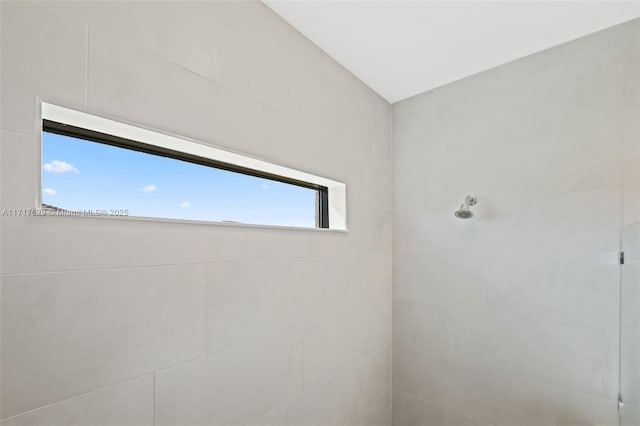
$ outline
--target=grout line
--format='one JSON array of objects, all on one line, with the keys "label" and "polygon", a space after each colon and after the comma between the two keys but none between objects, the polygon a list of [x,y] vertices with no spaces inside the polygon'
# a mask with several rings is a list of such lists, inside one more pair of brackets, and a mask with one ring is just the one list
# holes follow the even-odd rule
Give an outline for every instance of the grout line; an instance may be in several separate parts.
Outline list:
[{"label": "grout line", "polygon": [[158,369],[154,370],[154,375],[157,373],[176,367],[181,366],[188,363],[201,360],[205,358],[206,358],[206,354],[204,355],[198,356],[193,358],[182,361],[178,363],[169,365]]},{"label": "grout line", "polygon": [[600,101],[600,122],[604,122],[604,77],[603,73],[604,65],[603,55],[604,54],[600,53],[599,58],[599,81],[600,97],[599,95]]},{"label": "grout line", "polygon": [[10,129],[2,127],[1,126],[0,131],[5,132],[12,133],[18,135],[30,137],[32,138],[35,137],[35,134],[31,133],[27,133]]},{"label": "grout line", "polygon": [[210,351],[206,350],[205,353],[205,357],[212,356],[216,356],[222,353],[230,351],[242,350],[265,341],[269,341],[293,334],[299,330],[303,336],[303,331],[304,325],[297,325],[283,330],[277,330],[270,334],[247,338],[243,343],[231,344],[221,348]]},{"label": "grout line", "polygon": [[[40,275],[67,274],[72,273],[97,272],[118,271],[137,270],[141,269],[164,268],[190,266],[195,266],[203,264],[202,262],[187,262],[189,263],[167,264],[136,265],[117,267],[92,268],[84,269],[77,269],[54,271],[30,272],[2,273],[2,277],[14,277]],[[211,262],[214,263],[224,263],[224,261],[220,262]]]},{"label": "grout line", "polygon": [[[519,373],[513,370],[492,367],[488,373],[495,372],[527,381],[536,383],[566,391],[588,396],[600,398],[612,401],[616,401],[608,395],[577,389],[573,387],[562,384],[555,383],[532,376],[526,373]],[[473,371],[482,375],[487,375],[477,368],[468,366],[461,361],[454,355],[447,355],[434,352],[418,347],[411,343],[403,342],[407,344],[413,350],[422,354],[430,355],[442,358],[458,367]]]},{"label": "grout line", "polygon": [[[206,261],[199,261],[176,263],[145,264],[139,265],[129,265],[104,267],[73,269],[55,270],[28,272],[11,272],[0,274],[5,277],[35,275],[58,274],[84,272],[91,272],[152,268],[173,267],[201,265],[233,263],[242,263],[276,261],[310,260],[319,259],[336,259],[349,258],[363,256],[372,256],[380,253],[360,254],[355,253],[353,254],[319,255],[312,256],[278,257],[261,257],[251,258],[241,257],[237,259],[226,259]],[[17,132],[13,132],[23,135],[32,137],[33,135],[24,134]],[[246,234],[245,236],[245,245],[246,243]]]},{"label": "grout line", "polygon": [[208,274],[208,269],[207,264],[203,264],[203,277],[204,283],[203,281],[204,291],[204,308],[203,341],[203,354],[205,357],[207,353],[208,343],[207,327],[208,317],[208,286],[207,282]]},{"label": "grout line", "polygon": [[157,0],[155,2],[155,22],[156,26],[155,31],[155,53],[157,57],[161,57],[159,55],[159,26],[160,28],[159,15],[160,2],[161,1]]},{"label": "grout line", "polygon": [[[386,344],[376,348],[352,362],[338,371],[328,376],[324,379],[314,384],[307,389],[303,389],[302,392],[272,408],[247,422],[249,425],[264,416],[272,412],[283,407],[292,402],[297,400],[309,392],[327,383],[355,366],[365,359],[389,348],[390,344]],[[356,400],[355,404],[358,409],[358,404]]]},{"label": "grout line", "polygon": [[359,415],[367,413],[370,409],[379,406],[382,400],[386,400],[387,398],[391,399],[391,394],[389,390],[390,389],[385,389],[382,393],[371,400],[363,407],[361,408],[361,412],[358,413]]},{"label": "grout line", "polygon": [[85,33],[85,100],[84,105],[85,109],[88,109],[88,103],[89,93],[88,95],[89,87],[89,44],[90,36],[89,26],[90,25],[86,24]]},{"label": "grout line", "polygon": [[80,23],[87,24],[79,18],[70,13],[67,12],[57,8],[46,2],[42,0],[37,0],[37,4],[46,8],[58,14],[74,21],[78,23]]},{"label": "grout line", "polygon": [[[130,47],[140,49],[148,54],[151,53],[156,60],[160,60],[178,68],[199,79],[209,84],[229,92],[234,95],[246,100],[251,101],[273,111],[282,112],[291,112],[269,104],[260,99],[254,97],[244,91],[229,85],[223,84],[210,77],[197,72],[180,63],[161,55],[158,50],[159,43],[158,6],[156,6],[156,29],[155,50],[144,47],[128,38],[106,28],[98,26],[95,27],[109,37],[113,38],[118,41],[126,44]],[[66,16],[66,14],[48,5],[47,7]],[[74,18],[79,22],[84,22]]]},{"label": "grout line", "polygon": [[153,409],[152,420],[152,425],[156,426],[156,373],[154,370],[153,375],[153,401],[152,405]]},{"label": "grout line", "polygon": [[4,423],[3,422],[36,412],[41,410],[74,400],[85,396],[104,391],[150,375],[152,374],[155,375],[155,372],[148,372],[143,374],[136,376],[105,386],[75,395],[67,398],[32,409],[4,418],[0,418],[0,422]]},{"label": "grout line", "polygon": [[468,415],[460,413],[460,410],[454,411],[449,407],[445,407],[436,402],[428,400],[426,396],[417,395],[409,391],[404,390],[400,392],[400,396],[408,396],[412,398],[416,399],[426,404],[437,408],[443,412],[453,414],[461,417],[467,420],[472,424],[480,426],[494,426],[483,422],[479,423],[481,421],[476,418],[469,417]]},{"label": "grout line", "polygon": [[307,323],[303,323],[300,327],[301,343],[300,341],[301,355],[301,371],[300,388],[302,392],[304,392],[305,386],[305,353],[306,331],[310,325]]},{"label": "grout line", "polygon": [[352,310],[357,307],[365,309],[370,309],[375,310],[393,301],[387,296],[377,299],[373,299],[364,303],[360,302],[356,302],[342,306],[337,311],[333,310],[326,311],[322,309],[321,313],[311,319],[304,320],[289,328],[277,330],[265,335],[254,336],[240,343],[230,345],[214,350],[205,352],[205,356],[216,355],[229,350],[234,350],[249,347],[262,341],[269,340],[285,335],[293,333],[300,330],[304,338],[305,329],[323,322],[332,320],[337,312],[343,312],[346,310]]}]

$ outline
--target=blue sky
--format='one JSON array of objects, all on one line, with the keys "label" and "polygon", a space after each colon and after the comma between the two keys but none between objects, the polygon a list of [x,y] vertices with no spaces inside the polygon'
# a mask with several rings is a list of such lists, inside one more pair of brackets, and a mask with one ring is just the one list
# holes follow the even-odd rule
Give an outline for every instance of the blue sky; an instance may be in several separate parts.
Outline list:
[{"label": "blue sky", "polygon": [[215,221],[229,220],[246,223],[315,227],[315,190],[190,163],[55,134],[43,132],[42,143],[42,174],[43,202],[69,210],[127,209],[130,216],[140,216]]}]

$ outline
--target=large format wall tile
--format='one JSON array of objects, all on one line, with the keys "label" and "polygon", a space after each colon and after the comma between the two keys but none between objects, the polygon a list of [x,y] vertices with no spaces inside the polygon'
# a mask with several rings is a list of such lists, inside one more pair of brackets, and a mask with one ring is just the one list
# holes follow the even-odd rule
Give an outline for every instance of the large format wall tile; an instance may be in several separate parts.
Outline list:
[{"label": "large format wall tile", "polygon": [[391,310],[386,302],[369,306],[355,306],[325,318],[305,327],[304,344],[304,381],[305,389],[322,381],[372,352],[389,344],[390,332],[390,324],[387,313]]},{"label": "large format wall tile", "polygon": [[358,385],[354,369],[350,369],[342,374],[334,376],[287,405],[285,421],[280,424],[293,426],[302,425],[319,425],[334,426],[347,424],[357,418]]},{"label": "large format wall tile", "polygon": [[89,58],[88,107],[92,110],[128,121],[152,127],[157,130],[173,133],[232,150],[255,155],[266,154],[274,150],[275,146],[287,138],[285,118],[275,110],[247,97],[239,96],[223,86],[216,84],[177,65],[162,59],[143,49],[120,40],[101,30],[90,28],[89,37],[92,53]]},{"label": "large format wall tile", "polygon": [[289,232],[280,232],[268,229],[257,229],[247,235],[247,257],[251,259],[258,259],[304,257],[317,257],[342,255],[345,251],[345,241],[349,234],[343,232],[323,231],[310,232],[309,230],[292,230]]},{"label": "large format wall tile", "polygon": [[[39,217],[8,217],[3,217],[2,245],[5,249],[2,258],[3,273],[49,272],[88,269],[193,263],[205,263],[243,258],[245,251],[245,230],[232,227],[201,224],[186,224],[157,221],[131,220],[119,218]],[[64,244],[64,249],[51,251],[51,245]]]},{"label": "large format wall tile", "polygon": [[386,404],[386,401],[380,399],[384,396],[390,395],[391,389],[391,346],[389,345],[367,356],[355,365],[359,393],[358,406],[360,415],[364,417],[367,412],[371,410],[377,405],[381,406],[381,410]]},{"label": "large format wall tile", "polygon": [[[476,90],[462,96],[454,102],[453,108],[454,122],[463,139],[472,144],[474,141],[489,141],[493,139],[515,138],[563,128],[600,118],[601,109],[600,102],[600,58],[595,55],[576,62],[558,62],[556,67],[507,79],[500,85],[485,91],[480,84]],[[496,98],[502,101],[495,102]]]},{"label": "large format wall tile", "polygon": [[4,276],[2,284],[2,412],[5,417],[49,404],[204,355],[204,266],[197,265],[59,273]]},{"label": "large format wall tile", "polygon": [[151,0],[140,1],[130,0],[95,1],[87,0],[45,0],[45,4],[86,23],[93,27],[100,28],[150,51],[155,52],[157,43],[157,0]]},{"label": "large format wall tile", "polygon": [[337,311],[347,311],[363,304],[382,303],[390,299],[390,254],[381,254],[368,256],[309,257],[290,259],[259,260],[215,263],[207,266],[207,351],[214,352],[232,347],[244,345],[251,341],[314,323],[326,315],[330,316]]},{"label": "large format wall tile", "polygon": [[36,189],[35,176],[39,168],[35,160],[34,143],[34,136],[17,133],[3,130],[1,134],[2,145],[0,146],[2,162],[0,168],[2,174],[0,181],[2,195],[1,200],[3,209],[30,209],[35,207],[35,195]]},{"label": "large format wall tile", "polygon": [[[434,425],[617,425],[615,402],[618,393],[620,268],[618,264],[621,225],[638,219],[638,93],[637,55],[640,44],[640,20],[635,20],[453,83],[394,105],[394,212],[393,254],[394,342],[393,365],[394,424],[401,426]],[[467,194],[480,197],[473,220],[460,221],[452,215]]]},{"label": "large format wall tile", "polygon": [[627,44],[611,50],[605,53],[602,58],[603,84],[603,114],[605,117],[626,114],[640,111],[640,88],[638,82],[640,74],[640,25],[637,25],[634,43]]},{"label": "large format wall tile", "polygon": [[298,397],[251,422],[251,426],[310,426],[314,425],[333,426],[357,424],[359,419],[358,408],[358,399],[359,395],[357,379],[353,366],[306,391]]},{"label": "large format wall tile", "polygon": [[[276,15],[270,16],[263,14],[260,7],[251,2],[159,2],[159,18],[161,31],[159,33],[159,54],[211,80],[249,94],[266,103],[281,102],[295,95],[296,89],[288,85],[289,79],[284,76],[291,76],[287,60],[289,55],[285,47],[293,37],[286,38],[280,37],[280,23]],[[274,56],[280,60],[273,60]]]},{"label": "large format wall tile", "polygon": [[245,424],[269,411],[298,394],[302,391],[302,344],[300,330],[266,340],[259,341],[247,346],[209,355],[206,358],[156,372],[156,425],[234,425]]},{"label": "large format wall tile", "polygon": [[30,1],[2,1],[1,41],[2,63],[2,126],[6,129],[29,134],[34,134],[36,127],[36,97],[41,96],[47,99],[66,103],[77,106],[84,106],[86,99],[87,26],[39,3]]},{"label": "large format wall tile", "polygon": [[106,388],[95,391],[21,415],[0,422],[1,426],[32,426],[36,425],[59,426],[153,426],[154,382],[152,375],[147,375]]},{"label": "large format wall tile", "polygon": [[324,307],[322,303],[322,274],[327,260],[318,258],[219,263],[207,265],[207,352],[215,352],[237,346],[245,345],[253,341],[297,328],[317,318]]},{"label": "large format wall tile", "polygon": [[391,394],[384,394],[376,400],[372,402],[369,406],[364,408],[359,417],[358,421],[352,425],[365,426],[386,426],[391,424],[392,407]]},{"label": "large format wall tile", "polygon": [[[375,122],[364,126],[354,125],[353,120],[361,119],[357,112],[375,105],[387,104],[382,99],[373,93],[361,82],[342,67],[336,67],[334,61],[318,48],[309,48],[308,41],[296,30],[288,25],[283,25],[280,17],[256,2],[159,2],[158,9],[159,28],[158,49],[159,55],[229,89],[293,116],[303,118],[330,119],[335,126],[346,131],[362,132],[375,127]],[[303,144],[312,150],[313,144]]]},{"label": "large format wall tile", "polygon": [[[394,388],[396,402],[394,413],[400,425],[431,425],[448,424],[445,419],[451,416],[465,418],[471,424],[550,426],[575,424],[596,425],[615,425],[616,417],[613,401],[604,397],[599,397],[579,392],[575,392],[540,381],[533,380],[490,369],[479,369],[417,350],[418,359],[422,361],[424,367],[419,371],[414,369],[410,377],[415,383],[420,385],[421,390],[418,395],[410,388]],[[404,359],[404,363],[415,362],[414,358]],[[402,350],[411,348],[400,346]],[[432,421],[424,421],[425,416]]]},{"label": "large format wall tile", "polygon": [[395,426],[425,426],[440,425],[463,426],[487,426],[486,424],[476,421],[457,413],[449,411],[410,394],[394,393],[393,400],[393,419],[392,424]]},{"label": "large format wall tile", "polygon": [[[3,416],[23,413],[9,422],[102,424],[87,415],[94,411],[105,424],[136,426],[149,423],[146,396],[131,395],[131,404],[121,405],[113,395],[121,382],[152,371],[156,374],[156,424],[244,424],[292,401],[289,418],[295,425],[321,421],[367,425],[388,424],[391,267],[390,105],[260,2],[56,1],[2,1],[2,125],[2,207],[31,207],[39,189],[34,185],[41,166],[37,160],[36,97],[181,136],[347,183],[350,232],[273,229],[142,220],[59,217],[2,217],[2,269],[8,284],[3,287]],[[302,398],[304,366],[313,374]],[[337,345],[336,354],[321,345]],[[342,329],[336,318],[351,322]]]}]

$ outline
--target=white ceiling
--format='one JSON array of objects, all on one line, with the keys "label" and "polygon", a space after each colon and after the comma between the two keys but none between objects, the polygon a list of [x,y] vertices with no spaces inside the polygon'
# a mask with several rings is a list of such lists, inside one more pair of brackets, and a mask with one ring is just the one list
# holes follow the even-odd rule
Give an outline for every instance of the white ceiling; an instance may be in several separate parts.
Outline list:
[{"label": "white ceiling", "polygon": [[640,16],[640,0],[630,1],[480,1],[405,1],[397,0],[375,1],[318,0],[314,1],[264,0],[267,5],[302,33],[390,102],[395,102],[487,69]]}]

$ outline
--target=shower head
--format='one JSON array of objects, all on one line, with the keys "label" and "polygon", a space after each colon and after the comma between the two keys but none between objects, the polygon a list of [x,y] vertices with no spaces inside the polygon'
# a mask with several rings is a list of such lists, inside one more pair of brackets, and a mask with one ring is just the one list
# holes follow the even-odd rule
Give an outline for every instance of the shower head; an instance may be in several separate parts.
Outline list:
[{"label": "shower head", "polygon": [[457,210],[454,214],[457,218],[466,219],[471,219],[474,215],[470,208],[472,206],[477,205],[477,198],[475,197],[467,196],[464,202],[461,206],[459,210]]},{"label": "shower head", "polygon": [[461,209],[455,212],[454,214],[457,218],[466,219],[472,218],[475,215],[467,208],[461,208]]}]

